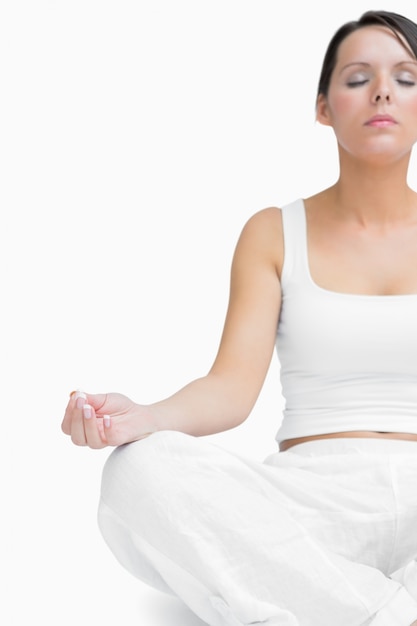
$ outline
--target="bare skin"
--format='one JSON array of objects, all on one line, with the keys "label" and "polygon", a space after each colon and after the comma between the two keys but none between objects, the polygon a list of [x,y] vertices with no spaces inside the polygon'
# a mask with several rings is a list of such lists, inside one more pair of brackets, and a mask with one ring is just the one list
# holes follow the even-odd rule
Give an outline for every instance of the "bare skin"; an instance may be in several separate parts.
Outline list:
[{"label": "bare skin", "polygon": [[[338,142],[340,176],[335,185],[305,200],[308,232],[309,265],[313,280],[324,289],[353,294],[388,295],[417,293],[417,194],[407,185],[407,174],[412,147],[417,139],[417,63],[390,33],[379,27],[368,27],[350,35],[342,44],[327,97],[319,97],[317,105],[317,121],[333,128]],[[280,209],[270,208],[258,212],[245,224],[237,244],[232,265],[230,299],[224,329],[216,359],[207,375],[191,382],[170,397],[148,406],[137,404],[122,394],[71,395],[61,427],[75,444],[99,448],[119,445],[140,439],[157,430],[178,430],[197,436],[220,432],[237,426],[247,418],[260,392],[273,352],[281,301],[280,278],[284,255]],[[369,437],[400,438],[417,441],[417,434],[356,431],[324,434],[319,437]],[[375,114],[388,112],[396,122],[388,128],[376,128],[366,123]],[[301,442],[293,439],[281,443],[282,450]],[[352,89],[347,83],[360,80],[360,85]],[[302,441],[318,438],[305,436]]]},{"label": "bare skin", "polygon": [[[335,185],[305,200],[307,220],[309,265],[312,278],[323,289],[349,294],[390,295],[417,294],[417,194],[407,185],[407,174],[412,147],[417,140],[417,63],[392,34],[380,27],[368,27],[349,35],[341,45],[327,96],[320,96],[317,103],[317,121],[333,128],[338,144],[340,175]],[[98,394],[72,393],[62,423],[63,432],[71,437],[74,444],[94,448],[116,446],[138,440],[158,430],[177,430],[197,436],[219,432],[238,426],[249,415],[261,389],[273,353],[281,302],[280,279],[284,255],[281,215],[278,208],[267,208],[255,214],[244,226],[235,251],[231,274],[230,300],[223,333],[216,358],[208,374],[191,382],[170,397],[147,406],[139,404],[118,393]],[[351,437],[402,439],[415,441],[417,450],[417,433],[350,431],[291,439],[281,443],[281,451],[313,439]],[[376,114],[389,114],[396,121],[384,127],[367,123]]]}]

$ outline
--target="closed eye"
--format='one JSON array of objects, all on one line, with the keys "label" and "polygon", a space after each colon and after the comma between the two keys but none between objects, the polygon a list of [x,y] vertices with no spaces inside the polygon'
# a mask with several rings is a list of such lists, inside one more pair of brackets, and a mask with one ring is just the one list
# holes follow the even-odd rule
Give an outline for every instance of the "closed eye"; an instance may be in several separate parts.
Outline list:
[{"label": "closed eye", "polygon": [[397,79],[397,81],[400,85],[409,86],[415,86],[416,83],[414,81],[401,79]]},{"label": "closed eye", "polygon": [[361,79],[363,80],[359,80],[351,81],[347,82],[347,86],[352,88],[360,86],[366,84],[368,81],[368,79]]}]

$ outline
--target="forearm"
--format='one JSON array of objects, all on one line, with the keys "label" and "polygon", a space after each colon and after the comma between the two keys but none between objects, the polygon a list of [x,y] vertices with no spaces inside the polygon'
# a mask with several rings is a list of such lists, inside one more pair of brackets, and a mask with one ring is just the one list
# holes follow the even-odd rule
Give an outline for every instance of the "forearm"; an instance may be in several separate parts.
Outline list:
[{"label": "forearm", "polygon": [[155,430],[176,430],[196,436],[208,435],[227,430],[236,426],[243,422],[249,414],[256,398],[251,399],[242,381],[238,381],[213,374],[208,375],[193,381],[168,398],[146,406],[155,425]]}]

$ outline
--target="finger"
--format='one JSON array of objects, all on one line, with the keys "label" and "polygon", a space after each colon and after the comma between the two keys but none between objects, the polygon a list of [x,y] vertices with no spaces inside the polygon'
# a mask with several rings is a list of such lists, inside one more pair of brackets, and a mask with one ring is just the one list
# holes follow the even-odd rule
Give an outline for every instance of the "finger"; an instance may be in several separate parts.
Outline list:
[{"label": "finger", "polygon": [[110,415],[106,414],[104,415],[103,416],[102,424],[103,430],[103,437],[108,445],[116,445],[114,442],[114,435],[112,427],[112,419]]},{"label": "finger", "polygon": [[[70,393],[70,398],[67,405],[64,416],[61,426],[62,431],[67,435],[71,435],[72,425],[73,411],[77,404],[78,399],[82,397],[85,401],[87,396],[81,390],[77,390]],[[84,402],[80,401],[81,402],[80,407]]]},{"label": "finger", "polygon": [[87,400],[86,394],[80,391],[77,391],[70,400],[68,413],[70,422],[69,426],[70,428],[71,439],[75,445],[83,446],[87,445],[87,441],[84,426],[83,408]]},{"label": "finger", "polygon": [[101,420],[97,419],[94,409],[90,404],[84,404],[82,411],[83,412],[84,430],[86,440],[86,444],[91,448],[95,449],[99,449],[105,447],[107,443],[100,431],[99,423]]},{"label": "finger", "polygon": [[69,404],[66,408],[65,412],[64,417],[61,423],[61,428],[64,433],[64,434],[69,435],[71,434],[71,429],[70,425],[71,421],[70,413],[70,409]]},{"label": "finger", "polygon": [[107,398],[107,394],[101,394],[87,394],[87,403],[91,405],[97,413],[101,412],[106,402]]}]

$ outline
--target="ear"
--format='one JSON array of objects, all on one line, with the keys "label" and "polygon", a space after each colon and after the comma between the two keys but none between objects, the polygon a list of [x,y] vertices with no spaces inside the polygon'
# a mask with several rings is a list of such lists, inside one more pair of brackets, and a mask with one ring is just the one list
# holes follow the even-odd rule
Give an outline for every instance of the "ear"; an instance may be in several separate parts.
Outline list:
[{"label": "ear", "polygon": [[317,98],[316,109],[316,121],[323,125],[332,126],[331,116],[330,113],[326,96],[324,94],[320,93]]}]

